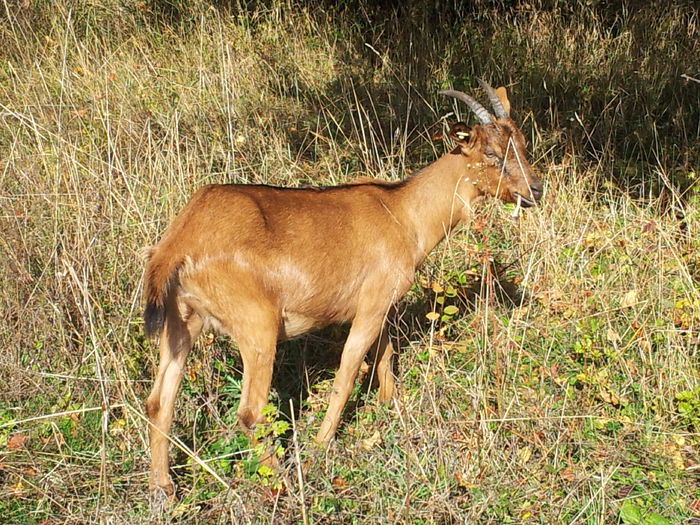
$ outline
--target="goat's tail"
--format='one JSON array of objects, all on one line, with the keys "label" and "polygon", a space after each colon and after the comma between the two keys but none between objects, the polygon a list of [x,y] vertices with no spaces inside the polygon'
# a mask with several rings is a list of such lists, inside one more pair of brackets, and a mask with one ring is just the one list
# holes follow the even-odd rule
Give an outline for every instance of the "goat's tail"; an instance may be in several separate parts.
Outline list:
[{"label": "goat's tail", "polygon": [[177,283],[178,272],[182,264],[182,259],[165,250],[154,248],[150,248],[148,255],[148,261],[145,274],[144,292],[146,303],[144,314],[144,327],[146,336],[151,337],[161,333],[165,324],[166,305],[169,297]]}]

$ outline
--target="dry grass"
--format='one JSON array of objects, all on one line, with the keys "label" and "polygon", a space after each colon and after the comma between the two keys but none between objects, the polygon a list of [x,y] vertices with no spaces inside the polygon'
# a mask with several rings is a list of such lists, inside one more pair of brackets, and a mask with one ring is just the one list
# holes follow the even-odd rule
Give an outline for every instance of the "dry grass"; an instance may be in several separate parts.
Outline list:
[{"label": "dry grass", "polygon": [[[696,11],[679,2],[657,13],[654,6],[621,9],[553,2],[496,11],[484,2],[468,8],[412,6],[389,12],[361,2],[334,8],[274,1],[259,9],[225,8],[205,2],[46,2],[0,3],[0,307],[0,516],[8,522],[77,523],[223,522],[400,523],[636,523],[654,523],[654,511],[673,524],[700,520],[699,457],[700,396],[698,366],[700,196],[694,183],[698,157],[700,86],[679,77],[700,70]],[[274,404],[294,427],[281,441],[286,450],[285,472],[278,478],[260,473],[234,423],[241,364],[224,339],[202,338],[193,354],[179,403],[173,450],[179,504],[154,517],[147,501],[148,437],[142,407],[155,365],[153,344],[143,339],[141,324],[141,248],[153,242],[196,187],[209,182],[257,182],[286,185],[333,184],[368,175],[395,180],[433,160],[446,146],[431,139],[452,106],[435,94],[446,83],[472,90],[474,74],[507,83],[547,189],[545,204],[514,221],[499,203],[485,203],[469,226],[438,248],[422,270],[396,321],[400,388],[396,405],[387,409],[360,390],[335,443],[325,452],[311,444],[334,366],[324,350],[338,348],[343,334],[333,329],[280,349]],[[433,324],[424,315],[451,303],[460,311]]]}]

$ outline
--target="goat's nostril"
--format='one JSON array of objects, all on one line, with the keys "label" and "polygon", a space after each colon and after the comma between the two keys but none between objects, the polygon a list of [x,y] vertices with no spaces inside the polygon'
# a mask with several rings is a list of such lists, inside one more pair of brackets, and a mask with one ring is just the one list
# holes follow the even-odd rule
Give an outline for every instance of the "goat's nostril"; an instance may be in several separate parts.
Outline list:
[{"label": "goat's nostril", "polygon": [[530,187],[530,191],[533,197],[538,200],[541,198],[542,194],[542,189],[541,185],[531,185]]}]

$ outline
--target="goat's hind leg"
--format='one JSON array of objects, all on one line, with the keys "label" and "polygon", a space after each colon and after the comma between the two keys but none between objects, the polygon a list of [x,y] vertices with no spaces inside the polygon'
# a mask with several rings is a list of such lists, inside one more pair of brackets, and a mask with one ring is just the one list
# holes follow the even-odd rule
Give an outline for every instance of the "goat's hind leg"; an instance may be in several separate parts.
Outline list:
[{"label": "goat's hind leg", "polygon": [[[154,497],[172,499],[174,492],[174,487],[169,474],[169,463],[168,456],[169,442],[168,437],[172,424],[176,396],[181,381],[186,359],[195,339],[202,329],[202,318],[192,311],[181,311],[181,307],[175,299],[169,299],[166,308],[166,317],[163,331],[160,336],[160,359],[159,366],[152,390],[146,402],[146,409],[150,422],[150,438],[151,458],[150,489]],[[183,306],[182,310],[189,310]]]}]

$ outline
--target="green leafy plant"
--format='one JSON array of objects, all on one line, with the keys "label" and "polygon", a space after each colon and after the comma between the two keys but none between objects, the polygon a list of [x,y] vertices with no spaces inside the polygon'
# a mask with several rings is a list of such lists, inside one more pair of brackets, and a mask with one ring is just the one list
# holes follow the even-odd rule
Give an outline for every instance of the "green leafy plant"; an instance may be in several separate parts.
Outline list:
[{"label": "green leafy plant", "polygon": [[634,503],[630,500],[625,500],[620,509],[620,518],[623,523],[631,525],[671,525],[671,521],[656,512],[646,511],[640,506]]},{"label": "green leafy plant", "polygon": [[254,456],[251,465],[255,467],[255,471],[251,478],[263,485],[268,486],[274,489],[281,489],[282,485],[279,473],[268,464],[265,460],[266,456],[272,455],[279,459],[284,456],[285,449],[279,442],[279,438],[285,434],[289,429],[289,423],[279,419],[279,413],[277,408],[273,404],[269,404],[264,407],[262,411],[265,421],[257,424],[254,433],[254,438],[260,442],[253,449]]},{"label": "green leafy plant", "polygon": [[14,420],[13,416],[10,410],[0,406],[0,449],[4,448],[8,441],[10,435],[14,428],[13,424]]},{"label": "green leafy plant", "polygon": [[677,409],[684,423],[690,427],[695,428],[700,428],[700,387],[696,387],[695,389],[683,391],[676,394]]},{"label": "green leafy plant", "polygon": [[439,321],[440,324],[439,333],[444,336],[449,330],[454,316],[459,313],[459,309],[456,305],[452,304],[457,296],[457,291],[453,286],[449,285],[444,288],[438,283],[433,283],[431,289],[435,294],[433,308],[426,316],[431,322]]}]

